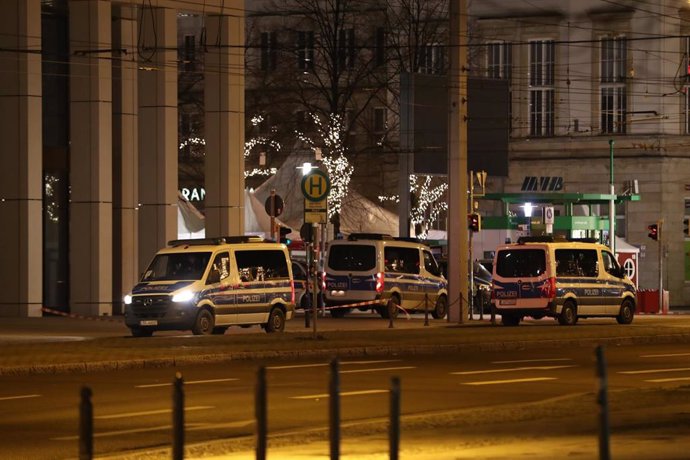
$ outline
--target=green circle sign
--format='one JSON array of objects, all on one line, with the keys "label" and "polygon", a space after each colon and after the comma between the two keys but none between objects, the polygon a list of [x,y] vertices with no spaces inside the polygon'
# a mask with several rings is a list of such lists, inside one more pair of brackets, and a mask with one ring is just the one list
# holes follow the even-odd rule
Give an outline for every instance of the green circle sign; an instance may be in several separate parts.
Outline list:
[{"label": "green circle sign", "polygon": [[326,173],[320,170],[316,169],[304,176],[301,182],[301,189],[304,196],[307,200],[316,202],[326,199],[331,187],[330,181]]}]

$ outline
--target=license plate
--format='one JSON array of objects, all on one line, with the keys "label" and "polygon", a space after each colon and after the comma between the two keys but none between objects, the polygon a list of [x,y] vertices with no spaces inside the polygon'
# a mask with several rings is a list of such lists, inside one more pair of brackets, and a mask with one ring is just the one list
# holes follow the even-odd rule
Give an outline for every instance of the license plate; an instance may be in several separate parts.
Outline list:
[{"label": "license plate", "polygon": [[516,305],[516,299],[502,299],[504,300],[500,300],[499,304],[502,305]]},{"label": "license plate", "polygon": [[158,324],[157,320],[141,320],[139,324],[141,325],[139,326],[154,326],[158,325]]}]

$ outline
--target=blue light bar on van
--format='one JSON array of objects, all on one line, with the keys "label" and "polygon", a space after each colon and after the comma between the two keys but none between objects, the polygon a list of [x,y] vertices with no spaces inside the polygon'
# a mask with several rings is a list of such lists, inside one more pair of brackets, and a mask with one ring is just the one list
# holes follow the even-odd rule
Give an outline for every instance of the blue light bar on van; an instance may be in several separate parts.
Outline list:
[{"label": "blue light bar on van", "polygon": [[187,239],[172,240],[168,242],[168,246],[174,247],[179,246],[217,245],[224,244],[251,243],[256,243],[267,242],[262,237],[253,235],[243,235],[239,236],[226,236],[211,238]]}]

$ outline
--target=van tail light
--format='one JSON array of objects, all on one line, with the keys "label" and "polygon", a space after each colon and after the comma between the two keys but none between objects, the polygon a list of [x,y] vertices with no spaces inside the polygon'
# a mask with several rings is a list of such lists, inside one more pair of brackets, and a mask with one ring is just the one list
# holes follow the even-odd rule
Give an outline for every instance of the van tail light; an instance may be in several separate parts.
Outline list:
[{"label": "van tail light", "polygon": [[552,299],[556,297],[556,279],[555,277],[551,277],[547,280],[545,288],[546,286],[546,291],[545,293],[547,298]]},{"label": "van tail light", "polygon": [[322,291],[326,291],[326,274],[327,273],[323,272],[321,274],[321,286],[320,286]]},{"label": "van tail light", "polygon": [[294,279],[290,281],[291,291],[291,303],[295,303],[295,292]]},{"label": "van tail light", "polygon": [[376,275],[376,292],[380,294],[381,293],[383,292],[384,288],[384,273],[379,271]]}]

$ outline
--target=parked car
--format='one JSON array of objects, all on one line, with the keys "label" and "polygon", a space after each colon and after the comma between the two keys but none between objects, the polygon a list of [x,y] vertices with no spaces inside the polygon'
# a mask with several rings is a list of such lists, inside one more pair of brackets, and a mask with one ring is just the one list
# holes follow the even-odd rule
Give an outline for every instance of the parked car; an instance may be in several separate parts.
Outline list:
[{"label": "parked car", "polygon": [[[492,275],[484,260],[474,262],[473,282],[474,286],[473,292],[474,292],[473,313],[479,313],[481,308],[484,314],[489,314],[491,311],[491,287]],[[438,261],[443,274],[447,279],[447,271],[448,263],[447,258],[444,257]]]}]

